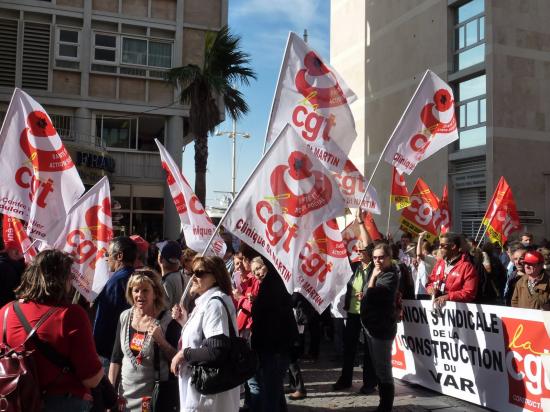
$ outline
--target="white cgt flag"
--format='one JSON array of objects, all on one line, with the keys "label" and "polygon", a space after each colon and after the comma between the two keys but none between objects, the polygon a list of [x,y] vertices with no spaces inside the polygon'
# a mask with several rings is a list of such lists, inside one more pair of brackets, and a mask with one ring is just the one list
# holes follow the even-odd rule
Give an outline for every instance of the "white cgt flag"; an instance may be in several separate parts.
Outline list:
[{"label": "white cgt flag", "polygon": [[[163,145],[155,138],[160,153],[162,165],[167,174],[167,182],[182,224],[184,234],[187,245],[192,249],[198,252],[203,252],[216,229],[199,200],[180,171],[173,159]],[[218,256],[223,257],[226,251],[226,245],[223,239],[217,234],[213,240],[208,250],[204,254],[214,254]]]},{"label": "white cgt flag", "polygon": [[447,84],[431,71],[427,70],[400,120],[390,138],[384,153],[384,159],[395,167],[400,173],[411,174],[418,162],[422,161],[450,143],[459,138],[455,113],[453,91]]},{"label": "white cgt flag", "polygon": [[348,158],[342,171],[334,174],[339,186],[341,192],[346,202],[346,206],[349,208],[358,208],[360,205],[362,209],[375,214],[381,214],[380,205],[376,189],[372,185],[369,186],[365,197],[366,180],[353,163]]},{"label": "white cgt flag", "polygon": [[352,145],[357,135],[354,120],[349,105],[357,98],[336,72],[296,34],[290,32],[276,90],[266,136],[265,148],[269,146],[281,132],[288,122],[296,132],[297,135],[330,170],[338,172],[343,168]]},{"label": "white cgt flag", "polygon": [[107,177],[104,177],[76,202],[67,215],[58,238],[52,244],[53,248],[65,251],[73,256],[74,262],[72,267],[73,285],[89,302],[93,301],[101,291],[109,278],[110,274],[105,255],[113,235],[109,182]]},{"label": "white cgt flag", "polygon": [[54,229],[65,217],[69,209],[84,192],[84,187],[76,168],[47,114],[41,105],[20,89],[15,88],[0,134],[0,213],[27,221],[27,232],[30,237],[53,243],[58,236]]},{"label": "white cgt flag", "polygon": [[271,261],[281,276],[289,294],[299,285],[295,281],[295,266],[299,260],[299,255],[319,223],[341,215],[345,208],[344,200],[332,175],[296,135],[288,125],[264,156],[227,212],[223,224],[227,230],[262,254]]},{"label": "white cgt flag", "polygon": [[294,271],[297,275],[296,280],[298,286],[296,290],[304,296],[320,314],[326,309],[341,291],[346,289],[346,285],[352,274],[347,254],[346,246],[343,241],[336,219],[331,219],[316,228],[311,238],[306,244],[299,255],[299,260]]}]

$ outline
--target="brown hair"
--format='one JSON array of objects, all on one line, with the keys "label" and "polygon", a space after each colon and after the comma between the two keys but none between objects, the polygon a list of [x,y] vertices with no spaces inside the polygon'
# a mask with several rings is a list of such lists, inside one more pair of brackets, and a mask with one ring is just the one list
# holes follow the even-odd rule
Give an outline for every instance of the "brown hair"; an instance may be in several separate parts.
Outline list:
[{"label": "brown hair", "polygon": [[73,261],[72,257],[66,253],[58,250],[45,250],[38,254],[24,272],[22,276],[22,281],[19,287],[15,291],[17,298],[38,303],[67,303],[70,297],[66,287],[67,282],[71,275],[71,268]]},{"label": "brown hair", "polygon": [[136,286],[147,282],[152,287],[154,295],[154,307],[156,311],[162,310],[166,308],[166,302],[165,291],[159,274],[151,268],[145,267],[146,268],[136,269],[129,279],[126,290],[126,298],[128,303],[133,307],[134,303],[132,293],[132,289]]},{"label": "brown hair", "polygon": [[189,248],[187,248],[182,251],[182,261],[191,261],[197,254],[198,253],[194,250]]},{"label": "brown hair", "polygon": [[193,267],[197,264],[202,264],[204,270],[210,273],[214,276],[217,285],[221,290],[221,291],[230,296],[232,295],[232,289],[230,276],[225,265],[224,261],[220,257],[214,256],[201,256],[199,255],[194,258],[192,263]]}]

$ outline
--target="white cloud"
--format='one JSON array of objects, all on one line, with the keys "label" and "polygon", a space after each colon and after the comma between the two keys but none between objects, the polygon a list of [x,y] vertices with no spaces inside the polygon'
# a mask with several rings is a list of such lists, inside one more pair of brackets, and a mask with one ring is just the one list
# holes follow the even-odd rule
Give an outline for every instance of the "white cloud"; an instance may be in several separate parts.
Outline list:
[{"label": "white cloud", "polygon": [[284,19],[291,22],[293,26],[307,28],[314,25],[320,8],[320,2],[329,0],[240,0],[234,2],[230,7],[230,16],[236,18],[241,18],[260,17],[278,19]]}]

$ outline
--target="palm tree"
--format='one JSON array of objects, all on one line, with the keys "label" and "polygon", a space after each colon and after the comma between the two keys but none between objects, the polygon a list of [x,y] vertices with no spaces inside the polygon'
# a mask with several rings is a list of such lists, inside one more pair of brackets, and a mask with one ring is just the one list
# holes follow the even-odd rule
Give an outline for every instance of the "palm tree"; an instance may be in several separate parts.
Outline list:
[{"label": "palm tree", "polygon": [[189,120],[190,132],[195,136],[195,193],[204,206],[205,202],[206,190],[206,176],[208,153],[208,136],[221,121],[220,111],[218,105],[219,98],[223,99],[226,110],[231,118],[237,119],[248,112],[249,108],[242,95],[234,86],[237,82],[248,86],[251,78],[256,79],[256,74],[249,66],[250,59],[248,54],[240,50],[240,37],[231,33],[225,25],[219,32],[207,32],[205,39],[204,63],[202,67],[192,64],[172,69],[169,73],[169,79],[180,89],[180,100],[182,104],[189,104]]}]

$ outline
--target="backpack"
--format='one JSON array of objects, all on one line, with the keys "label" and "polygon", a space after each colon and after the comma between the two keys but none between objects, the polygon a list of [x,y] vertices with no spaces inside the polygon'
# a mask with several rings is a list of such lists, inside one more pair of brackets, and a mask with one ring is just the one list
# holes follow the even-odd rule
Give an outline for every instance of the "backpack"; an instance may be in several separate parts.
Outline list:
[{"label": "backpack", "polygon": [[[29,351],[24,348],[26,344],[35,334],[40,327],[58,308],[52,308],[43,315],[29,332],[23,344],[15,348],[11,348],[7,343],[6,337],[7,323],[7,318],[10,307],[5,310],[4,316],[2,340],[0,351],[0,409],[4,412],[38,412],[42,410],[41,393],[36,365],[34,357],[34,350]],[[11,306],[16,311],[15,305],[19,302],[14,302]]]}]

